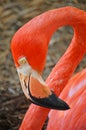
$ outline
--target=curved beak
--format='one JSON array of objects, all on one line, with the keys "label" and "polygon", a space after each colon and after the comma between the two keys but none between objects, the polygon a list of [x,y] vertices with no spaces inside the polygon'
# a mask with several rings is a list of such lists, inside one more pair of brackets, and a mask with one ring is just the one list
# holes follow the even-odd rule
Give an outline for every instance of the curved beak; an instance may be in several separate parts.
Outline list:
[{"label": "curved beak", "polygon": [[62,110],[66,110],[70,108],[69,107],[68,104],[59,98],[53,93],[55,92],[53,92],[49,89],[39,73],[35,71],[32,71],[30,75],[28,76],[22,75],[24,74],[19,74],[19,76],[21,83],[22,88],[24,92],[24,93],[28,99],[30,99],[31,102],[37,105],[52,109]]}]

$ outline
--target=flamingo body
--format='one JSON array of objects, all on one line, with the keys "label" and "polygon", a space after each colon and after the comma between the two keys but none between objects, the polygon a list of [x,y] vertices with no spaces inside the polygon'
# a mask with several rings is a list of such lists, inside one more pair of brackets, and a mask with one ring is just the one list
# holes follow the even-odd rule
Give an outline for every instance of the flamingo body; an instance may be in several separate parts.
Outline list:
[{"label": "flamingo body", "polygon": [[86,103],[85,105],[86,97],[86,69],[84,69],[84,70],[76,74],[76,75],[71,78],[66,86],[63,90],[60,96],[63,99],[69,103],[71,108],[69,111],[61,112],[63,111],[57,111],[51,110],[49,114],[49,121],[48,125],[47,130],[85,130],[86,128]]}]

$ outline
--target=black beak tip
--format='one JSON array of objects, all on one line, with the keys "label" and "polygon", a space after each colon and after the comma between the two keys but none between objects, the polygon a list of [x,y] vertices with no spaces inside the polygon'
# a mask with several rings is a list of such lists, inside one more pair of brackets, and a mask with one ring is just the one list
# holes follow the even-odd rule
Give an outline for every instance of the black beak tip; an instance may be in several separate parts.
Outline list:
[{"label": "black beak tip", "polygon": [[69,105],[65,102],[59,98],[52,92],[52,93],[49,97],[45,98],[38,98],[34,97],[31,95],[30,94],[31,100],[31,102],[37,105],[48,108],[52,109],[61,110],[66,110],[70,109]]},{"label": "black beak tip", "polygon": [[67,103],[66,108],[66,110],[70,109],[69,105]]},{"label": "black beak tip", "polygon": [[66,109],[70,109],[70,107],[66,102],[67,106],[66,104]]},{"label": "black beak tip", "polygon": [[53,92],[51,96],[51,97],[53,105],[57,107],[53,109],[63,110],[66,110],[70,109],[69,105],[64,101],[56,96]]},{"label": "black beak tip", "polygon": [[62,102],[63,106],[62,108],[64,109],[62,110],[66,110],[70,109],[69,105],[65,102],[62,100],[63,104]]}]

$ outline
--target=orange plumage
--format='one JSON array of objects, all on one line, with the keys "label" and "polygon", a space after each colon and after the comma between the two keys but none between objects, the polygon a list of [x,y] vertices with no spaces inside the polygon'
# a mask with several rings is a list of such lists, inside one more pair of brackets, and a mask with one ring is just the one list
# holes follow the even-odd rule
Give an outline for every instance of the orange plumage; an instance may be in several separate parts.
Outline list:
[{"label": "orange plumage", "polygon": [[85,130],[86,128],[86,102],[85,104],[86,98],[86,69],[84,69],[84,70],[78,73],[69,80],[68,83],[60,95],[60,97],[66,101],[70,104],[70,108],[72,108],[68,111],[57,111],[51,110],[49,114],[49,121],[48,125],[47,130]]},{"label": "orange plumage", "polygon": [[[32,67],[42,73],[44,66],[47,52],[49,41],[52,35],[59,27],[68,25],[74,28],[74,35],[69,47],[65,53],[53,69],[46,81],[47,86],[51,88],[50,89],[54,91],[56,95],[62,95],[61,97],[66,100],[70,105],[71,109],[66,112],[51,111],[50,116],[49,124],[47,128],[48,130],[66,130],[64,129],[70,128],[67,130],[85,130],[86,128],[85,123],[85,116],[86,106],[84,102],[86,97],[85,95],[86,83],[83,85],[83,80],[81,80],[85,78],[84,75],[86,75],[86,70],[76,75],[74,78],[70,79],[71,76],[74,71],[79,63],[82,59],[85,54],[86,50],[86,13],[83,11],[73,7],[65,7],[61,8],[49,11],[41,15],[40,15],[33,19],[22,27],[15,35],[12,41],[12,45],[11,46],[14,59],[16,66],[18,66],[18,60],[19,56],[25,54],[29,63]],[[50,110],[42,107],[37,106],[32,104],[28,110],[21,125],[20,130],[41,130],[45,120]],[[21,51],[17,50],[18,42],[22,44],[19,44],[20,50]],[[79,85],[78,82],[83,86],[78,89]],[[62,128],[63,129],[61,129],[60,126],[63,121]],[[75,89],[77,93],[73,93]],[[78,119],[78,123],[76,125],[76,123]],[[69,94],[69,97],[66,96]],[[64,116],[66,117],[68,118],[64,118]],[[82,77],[80,76],[83,75]],[[73,84],[74,81],[74,86]],[[78,112],[81,111],[80,113]]]}]

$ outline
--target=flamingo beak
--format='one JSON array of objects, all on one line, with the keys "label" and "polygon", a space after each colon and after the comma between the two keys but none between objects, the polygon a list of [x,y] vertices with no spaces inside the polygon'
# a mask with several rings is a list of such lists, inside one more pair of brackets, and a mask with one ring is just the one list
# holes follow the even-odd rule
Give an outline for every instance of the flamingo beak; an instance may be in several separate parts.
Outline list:
[{"label": "flamingo beak", "polygon": [[34,74],[36,75],[32,74],[28,77],[21,74],[20,77],[21,85],[24,92],[24,93],[29,100],[33,103],[37,105],[52,109],[62,110],[66,110],[70,108],[69,107],[68,104],[59,98],[53,93],[55,92],[53,92],[48,88],[46,84],[43,80],[41,76],[42,75],[40,75],[36,73]]},{"label": "flamingo beak", "polygon": [[68,104],[59,98],[54,94],[55,93],[51,91],[42,78],[40,73],[31,68],[31,67],[28,63],[25,57],[24,57],[20,59],[19,64],[20,62],[20,67],[18,68],[17,69],[21,84],[23,91],[27,98],[33,103],[37,105],[52,109],[62,110],[66,110],[70,108],[69,107]]},{"label": "flamingo beak", "polygon": [[63,110],[69,109],[69,106],[66,104],[68,103],[66,103],[55,95],[47,86],[45,82],[43,80],[40,74],[36,74],[34,75],[33,73],[30,77],[30,81],[28,87],[29,94],[33,103],[35,103],[37,105],[42,106],[48,108],[54,109]]}]

